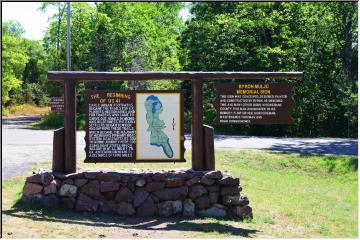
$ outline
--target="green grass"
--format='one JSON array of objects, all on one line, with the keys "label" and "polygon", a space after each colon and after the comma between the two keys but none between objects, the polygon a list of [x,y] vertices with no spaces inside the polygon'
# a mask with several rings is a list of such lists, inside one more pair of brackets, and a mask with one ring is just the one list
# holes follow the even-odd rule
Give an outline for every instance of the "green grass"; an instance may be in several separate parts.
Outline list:
[{"label": "green grass", "polygon": [[[307,155],[276,153],[270,153],[262,151],[248,151],[216,150],[216,159],[217,169],[229,171],[240,179],[243,190],[248,196],[254,213],[254,219],[241,221],[229,218],[223,219],[208,218],[190,219],[181,218],[177,219],[165,219],[141,220],[134,218],[123,218],[116,216],[109,216],[98,214],[85,214],[66,211],[54,211],[50,209],[40,210],[29,210],[24,207],[11,210],[19,196],[25,178],[17,178],[3,182],[3,207],[5,211],[4,232],[11,232],[13,237],[27,237],[31,228],[32,237],[98,237],[103,235],[107,237],[132,237],[132,233],[139,237],[247,237],[357,237],[358,213],[357,158],[348,156],[312,155]],[[131,164],[111,163],[86,164],[79,160],[77,168],[116,169],[132,168],[155,169],[167,169],[182,168],[186,169],[191,166],[190,152],[186,152],[187,163],[151,163]],[[50,164],[37,164],[32,169],[43,168],[50,168]],[[5,213],[12,210],[11,214]]]},{"label": "green grass", "polygon": [[[49,113],[42,117],[40,121],[33,123],[29,125],[29,128],[39,130],[44,130],[55,129],[59,128],[63,126],[64,114],[62,113]],[[81,114],[77,114],[77,130],[84,130],[85,128],[85,120],[83,115]]]}]

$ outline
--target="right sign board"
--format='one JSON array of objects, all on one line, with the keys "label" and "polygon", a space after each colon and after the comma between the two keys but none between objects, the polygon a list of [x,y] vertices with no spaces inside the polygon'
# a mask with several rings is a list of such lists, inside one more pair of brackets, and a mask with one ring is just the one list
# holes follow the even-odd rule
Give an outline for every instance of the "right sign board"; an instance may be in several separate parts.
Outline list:
[{"label": "right sign board", "polygon": [[218,84],[216,87],[217,91],[217,95],[214,106],[217,112],[217,116],[215,120],[215,124],[292,124],[293,120],[291,116],[291,112],[294,102],[291,93],[293,88],[293,84],[283,83],[258,83],[240,83]]}]

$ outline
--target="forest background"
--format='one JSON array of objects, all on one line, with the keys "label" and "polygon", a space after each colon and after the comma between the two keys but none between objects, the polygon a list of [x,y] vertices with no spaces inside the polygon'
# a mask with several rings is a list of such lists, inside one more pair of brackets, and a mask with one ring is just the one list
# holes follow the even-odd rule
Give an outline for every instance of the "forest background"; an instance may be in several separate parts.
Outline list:
[{"label": "forest background", "polygon": [[[353,2],[311,3],[300,2],[294,3],[238,3],[234,2],[222,3],[174,3],[168,2],[138,3],[100,2],[93,4],[75,1],[71,6],[71,63],[73,71],[111,71],[115,72],[128,71],[304,71],[304,76],[301,80],[287,79],[295,84],[293,95],[296,105],[292,113],[294,125],[249,125],[215,126],[215,132],[247,135],[319,137],[357,137],[358,113],[358,31],[358,4]],[[51,97],[63,95],[62,83],[48,82],[47,71],[55,71],[66,70],[66,4],[60,2],[42,3],[40,11],[46,11],[50,7],[56,8],[56,12],[49,20],[49,25],[42,40],[31,40],[23,37],[24,29],[18,22],[10,20],[2,23],[2,114],[7,115],[11,107],[27,103],[39,106],[48,106]],[[79,127],[83,126],[84,116],[84,89],[184,89],[186,97],[185,107],[186,129],[190,133],[191,113],[191,83],[187,81],[169,81],[137,82],[131,81],[79,83],[77,87]],[[216,113],[213,104],[216,93],[215,88],[215,81],[207,81],[204,85],[204,122],[212,125]],[[183,22],[179,12],[184,8],[190,8],[190,18]],[[61,125],[62,118],[61,114],[48,114],[47,119],[60,119],[58,124]],[[237,82],[235,79],[223,82]]]}]

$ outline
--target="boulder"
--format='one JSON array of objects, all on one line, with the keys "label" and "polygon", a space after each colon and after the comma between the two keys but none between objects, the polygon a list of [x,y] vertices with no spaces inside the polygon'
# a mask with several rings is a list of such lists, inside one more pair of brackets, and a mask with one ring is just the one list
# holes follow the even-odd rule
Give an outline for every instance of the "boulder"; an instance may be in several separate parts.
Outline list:
[{"label": "boulder", "polygon": [[51,173],[47,172],[45,172],[41,174],[41,181],[44,186],[46,186],[50,184],[54,179],[54,177]]},{"label": "boulder", "polygon": [[212,179],[205,176],[203,176],[200,181],[201,183],[202,184],[208,186],[213,185],[215,183],[215,179]]},{"label": "boulder", "polygon": [[204,186],[201,185],[201,184],[197,184],[192,186],[189,188],[189,196],[192,200],[193,199],[197,198],[207,193],[207,191]]},{"label": "boulder", "polygon": [[151,192],[162,189],[165,187],[165,182],[161,182],[157,181],[159,182],[153,182],[147,183],[146,187],[145,185],[145,190],[149,192]]},{"label": "boulder", "polygon": [[225,186],[227,187],[222,187],[220,191],[220,195],[235,195],[240,193],[241,189],[239,186]]},{"label": "boulder", "polygon": [[81,192],[77,200],[76,206],[76,210],[79,211],[85,211],[94,212],[97,210],[99,203],[97,200],[94,200],[89,197],[86,195],[82,193]]},{"label": "boulder", "polygon": [[183,185],[184,181],[184,180],[185,179],[176,177],[174,178],[168,178],[165,180],[166,184],[166,187],[179,187]]},{"label": "boulder", "polygon": [[207,172],[204,176],[208,178],[217,180],[222,178],[223,177],[222,172],[218,170],[214,170],[214,171]]},{"label": "boulder", "polygon": [[42,174],[38,173],[36,174],[35,174],[26,178],[26,182],[33,183],[42,183],[41,179],[41,175]]},{"label": "boulder", "polygon": [[163,217],[167,217],[181,213],[183,209],[182,202],[179,200],[175,201],[168,201],[160,202],[158,205],[158,207],[159,215]]},{"label": "boulder", "polygon": [[62,183],[64,184],[67,184],[74,185],[74,180],[72,179],[66,179],[65,180],[64,179]]},{"label": "boulder", "polygon": [[73,185],[67,184],[63,184],[60,189],[58,193],[60,196],[71,197],[76,197],[77,189],[77,187]]},{"label": "boulder", "polygon": [[109,182],[113,182],[120,181],[121,179],[121,175],[118,173],[114,173],[105,172],[98,174],[96,177],[97,180],[102,181]]},{"label": "boulder", "polygon": [[204,209],[210,207],[210,201],[208,197],[204,196],[203,197],[197,198],[195,201],[195,205],[196,209]]},{"label": "boulder", "polygon": [[207,189],[209,193],[214,192],[219,192],[220,188],[219,185],[215,184],[217,185],[209,186],[207,186],[206,189]]},{"label": "boulder", "polygon": [[118,202],[123,202],[132,203],[134,197],[132,192],[126,187],[122,187],[118,192],[115,197],[115,201]]},{"label": "boulder", "polygon": [[101,199],[109,201],[110,200],[114,200],[117,193],[116,191],[113,191],[109,192],[102,192],[101,194],[102,198]]},{"label": "boulder", "polygon": [[120,183],[114,182],[101,182],[100,185],[100,192],[110,192],[119,190]]},{"label": "boulder", "polygon": [[148,217],[155,216],[157,212],[157,208],[152,198],[153,197],[148,197],[138,208],[135,215],[143,217]]},{"label": "boulder", "polygon": [[215,204],[210,207],[210,208],[198,211],[197,213],[202,216],[213,217],[225,217],[226,215],[226,209],[219,204]]},{"label": "boulder", "polygon": [[202,179],[198,176],[194,176],[196,177],[193,177],[187,181],[186,180],[186,185],[189,186],[193,185],[197,183],[200,183],[200,179]]},{"label": "boulder", "polygon": [[152,180],[155,181],[164,181],[165,180],[165,176],[164,175],[159,173],[154,173],[156,174],[152,175]]},{"label": "boulder", "polygon": [[237,194],[235,195],[228,195],[222,196],[222,202],[224,205],[231,206],[244,206],[249,204],[249,201],[246,195],[242,194]]},{"label": "boulder", "polygon": [[211,204],[217,203],[219,199],[219,193],[217,192],[213,192],[209,193],[209,199]]},{"label": "boulder", "polygon": [[91,179],[91,180],[96,178],[98,175],[102,173],[103,172],[100,172],[95,170],[93,171],[87,171],[82,174],[86,177],[84,178],[90,179]]},{"label": "boulder", "polygon": [[248,205],[244,205],[246,206],[236,206],[232,208],[231,209],[232,213],[241,218],[243,218],[247,217],[252,218],[253,216],[252,212],[252,208]]},{"label": "boulder", "polygon": [[50,194],[58,192],[57,191],[57,184],[55,180],[53,180],[48,186],[44,187],[44,194],[46,195]]},{"label": "boulder", "polygon": [[186,199],[184,202],[183,207],[183,215],[189,217],[194,216],[195,214],[195,206],[194,202],[190,199]]},{"label": "boulder", "polygon": [[141,205],[149,195],[149,193],[143,189],[142,188],[138,188],[135,190],[134,197],[134,206],[137,207]]},{"label": "boulder", "polygon": [[80,192],[85,194],[90,197],[94,199],[99,199],[100,197],[100,185],[98,180],[93,180],[83,186],[80,190]]},{"label": "boulder", "polygon": [[83,178],[79,179],[75,179],[75,185],[80,188],[81,187],[87,183],[89,181],[87,179]]},{"label": "boulder", "polygon": [[128,183],[128,182],[130,178],[128,175],[121,175],[121,177],[120,182],[124,184],[127,183]]},{"label": "boulder", "polygon": [[99,205],[99,209],[101,212],[108,213],[115,213],[117,210],[117,204],[111,201],[107,201],[103,202],[100,202]]},{"label": "boulder", "polygon": [[37,184],[28,182],[27,181],[23,189],[23,196],[28,196],[34,194],[41,193],[42,189],[43,189],[42,185]]},{"label": "boulder", "polygon": [[66,208],[70,209],[74,209],[76,203],[76,199],[72,197],[71,198],[67,197],[63,197],[61,198],[60,199],[60,205]]},{"label": "boulder", "polygon": [[130,216],[135,214],[135,210],[131,204],[124,202],[120,202],[122,203],[117,204],[116,211],[119,215],[124,216]]},{"label": "boulder", "polygon": [[134,184],[138,187],[142,187],[146,184],[146,180],[143,178],[138,178],[140,179],[136,180],[136,184]]},{"label": "boulder", "polygon": [[134,182],[131,181],[127,183],[127,185],[128,189],[130,189],[133,193],[135,191],[136,187]]},{"label": "boulder", "polygon": [[188,188],[184,186],[180,187],[174,188],[167,188],[155,191],[153,193],[160,201],[177,200],[184,200],[186,197],[188,192]]},{"label": "boulder", "polygon": [[60,201],[58,197],[57,198],[56,194],[48,194],[50,195],[43,196],[41,200],[41,204],[45,205],[49,205],[54,206],[58,205]]},{"label": "boulder", "polygon": [[230,176],[224,176],[220,181],[219,179],[219,183],[222,185],[237,186],[241,183],[240,182],[239,178],[234,178]]}]

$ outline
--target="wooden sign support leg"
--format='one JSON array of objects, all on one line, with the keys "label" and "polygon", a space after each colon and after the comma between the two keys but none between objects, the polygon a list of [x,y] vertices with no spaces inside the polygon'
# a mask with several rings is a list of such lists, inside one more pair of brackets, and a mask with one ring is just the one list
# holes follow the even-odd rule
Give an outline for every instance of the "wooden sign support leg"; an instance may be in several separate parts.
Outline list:
[{"label": "wooden sign support leg", "polygon": [[66,80],[68,81],[64,81],[64,99],[65,103],[64,116],[65,140],[64,147],[65,145],[65,160],[64,169],[66,173],[76,173],[76,81]]},{"label": "wooden sign support leg", "polygon": [[204,141],[203,134],[203,79],[193,79],[192,82],[192,168],[195,170],[204,170],[205,166],[204,165],[204,146],[203,139]]},{"label": "wooden sign support leg", "polygon": [[204,166],[206,170],[215,170],[215,163],[214,144],[214,128],[210,126],[206,125],[203,125],[204,137]]}]

